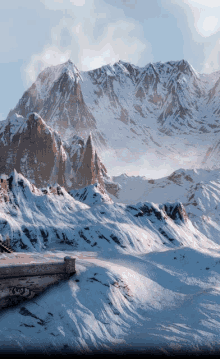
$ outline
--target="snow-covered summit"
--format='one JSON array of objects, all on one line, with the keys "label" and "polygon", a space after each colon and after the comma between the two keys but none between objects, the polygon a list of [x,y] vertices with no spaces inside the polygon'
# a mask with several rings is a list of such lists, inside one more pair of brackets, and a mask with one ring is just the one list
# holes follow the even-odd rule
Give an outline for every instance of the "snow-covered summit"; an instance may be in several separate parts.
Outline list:
[{"label": "snow-covered summit", "polygon": [[118,159],[123,160],[122,154],[124,149],[137,159],[150,151],[158,158],[166,160],[177,156],[187,161],[185,153],[198,153],[197,158],[198,166],[203,166],[205,155],[217,140],[220,125],[218,103],[218,88],[220,73],[205,76],[197,73],[186,60],[150,63],[142,67],[135,66],[124,61],[119,61],[91,71],[79,72],[71,61],[47,68],[40,74],[35,82],[24,94],[16,106],[9,114],[10,119],[16,113],[24,118],[31,112],[37,112],[51,128],[59,133],[63,140],[67,141],[76,135],[86,141],[91,131],[96,150],[100,155],[109,149],[115,151]]},{"label": "snow-covered summit", "polygon": [[96,183],[77,190],[70,190],[70,195],[77,200],[90,206],[97,205],[104,203],[113,203],[112,199],[109,196],[104,190],[103,192],[103,187],[98,183]]}]

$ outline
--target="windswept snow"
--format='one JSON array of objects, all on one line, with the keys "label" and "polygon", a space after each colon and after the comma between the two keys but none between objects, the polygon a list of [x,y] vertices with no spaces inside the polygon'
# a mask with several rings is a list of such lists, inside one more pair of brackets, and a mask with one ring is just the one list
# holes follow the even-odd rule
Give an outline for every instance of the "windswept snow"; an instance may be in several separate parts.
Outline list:
[{"label": "windswept snow", "polygon": [[219,238],[220,226],[219,208],[220,202],[220,169],[212,170],[197,169],[189,170],[180,169],[170,174],[172,175],[159,179],[150,180],[144,177],[135,177],[123,175],[113,178],[116,182],[120,184],[121,188],[118,193],[117,197],[110,195],[114,202],[121,202],[127,204],[137,203],[140,199],[143,201],[148,201],[156,203],[160,203],[180,201],[184,206],[189,218],[197,229],[204,234],[210,239],[217,243],[220,243],[220,236]]},{"label": "windswept snow", "polygon": [[[124,352],[130,350],[158,350],[167,353],[180,350],[200,352],[207,348],[214,350],[218,348],[220,337],[220,318],[218,314],[220,307],[220,245],[194,227],[181,202],[173,202],[156,203],[143,201],[132,205],[104,201],[99,186],[88,186],[82,194],[79,190],[71,195],[61,187],[38,189],[23,176],[14,171],[10,176],[8,196],[9,200],[1,202],[0,213],[0,223],[3,241],[9,233],[12,246],[23,255],[28,254],[34,262],[63,259],[67,254],[76,258],[76,274],[69,279],[49,288],[40,295],[0,312],[0,343],[25,353],[32,350],[49,353],[60,352],[94,353],[99,352]],[[175,179],[179,184],[197,176],[198,172],[194,170],[194,174],[185,173]],[[2,254],[2,258],[10,257],[12,261],[16,254]],[[92,194],[97,194],[98,200]]]},{"label": "windswept snow", "polygon": [[215,256],[201,252],[191,248],[172,249],[159,253],[155,252],[139,256],[125,256],[118,254],[113,258],[100,258],[97,252],[93,258],[82,252],[62,252],[56,251],[52,254],[54,258],[64,257],[67,253],[76,257],[76,264],[77,274],[68,280],[52,287],[42,294],[29,302],[24,302],[13,308],[9,308],[0,313],[1,327],[1,341],[7,347],[18,348],[22,351],[33,349],[49,353],[55,351],[64,353],[69,350],[82,354],[100,351],[119,352],[131,349],[136,351],[146,349],[153,349],[171,351],[180,350],[201,352],[205,349],[216,349],[219,344],[219,336],[220,318],[218,314],[220,307],[219,297],[220,291],[219,283],[220,273],[220,250],[216,251]]}]

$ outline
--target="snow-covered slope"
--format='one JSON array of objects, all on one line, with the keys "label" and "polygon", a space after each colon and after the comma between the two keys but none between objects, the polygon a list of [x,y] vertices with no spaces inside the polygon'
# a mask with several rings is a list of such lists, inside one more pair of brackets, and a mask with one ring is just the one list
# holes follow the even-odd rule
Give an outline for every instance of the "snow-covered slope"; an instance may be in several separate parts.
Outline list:
[{"label": "snow-covered slope", "polygon": [[[0,210],[0,230],[4,240],[8,235],[11,240],[11,246],[16,250],[24,249],[33,251],[54,248],[65,248],[83,250],[92,250],[96,249],[103,252],[117,248],[127,253],[142,253],[163,248],[172,248],[179,245],[187,245],[193,242],[195,246],[216,247],[216,245],[198,232],[187,218],[180,204],[176,203],[160,206],[147,202],[131,206],[120,204],[114,204],[105,193],[102,193],[100,187],[91,186],[81,191],[69,194],[60,186],[50,188],[38,189],[20,174],[14,171],[9,178],[9,188],[7,192],[6,201],[2,199]],[[76,199],[84,201],[90,205],[77,201]],[[83,194],[87,195],[86,200]]]},{"label": "snow-covered slope", "polygon": [[197,228],[209,238],[218,243],[220,243],[220,219],[219,215],[220,195],[220,170],[207,170],[201,169],[187,170],[179,169],[171,174],[170,176],[159,179],[149,180],[144,177],[139,177],[123,175],[114,178],[115,181],[120,184],[121,188],[118,193],[117,197],[110,195],[114,202],[131,203],[136,203],[141,200],[157,203],[171,202],[180,201],[184,206],[188,216],[196,228]]},{"label": "snow-covered slope", "polygon": [[[219,328],[220,324],[219,311],[219,283],[220,269],[219,264],[220,252],[218,251],[215,255],[191,248],[179,248],[157,253],[152,253],[139,257],[117,255],[113,258],[100,258],[97,252],[92,253],[92,257],[86,253],[74,252],[67,253],[76,256],[77,274],[67,281],[53,287],[34,300],[22,303],[14,308],[9,308],[0,314],[1,321],[0,336],[1,347],[13,350],[20,353],[30,352],[51,354],[55,352],[63,355],[67,353],[93,354],[106,353],[110,354],[141,353],[145,350],[152,353],[169,354],[188,353],[203,354],[205,350],[210,353],[217,351],[219,344]],[[52,254],[54,258],[63,258],[66,253],[57,251]],[[40,260],[40,255],[34,255],[34,260]]]},{"label": "snow-covered slope", "polygon": [[[0,230],[4,241],[9,234],[13,249],[17,251],[30,251],[34,262],[50,257],[61,258],[68,254],[76,257],[76,274],[68,280],[52,287],[34,299],[23,302],[13,308],[4,309],[0,314],[0,347],[4,346],[5,350],[11,347],[17,352],[72,353],[115,353],[141,350],[167,352],[202,350],[207,347],[214,350],[219,342],[219,310],[220,246],[195,228],[181,202],[157,204],[143,201],[132,205],[112,202],[102,191],[102,186],[94,185],[69,193],[61,186],[38,189],[23,176],[14,171],[9,178],[9,186],[7,190],[1,189],[0,216]],[[177,186],[187,181],[191,183],[192,173],[181,172],[168,179],[162,179],[160,183],[175,182]],[[194,179],[200,174],[195,171]],[[204,170],[203,177],[208,176]],[[13,258],[14,254],[6,254]]]},{"label": "snow-covered slope", "polygon": [[81,202],[85,203],[90,206],[90,205],[93,206],[97,204],[108,203],[114,203],[105,191],[103,191],[103,187],[99,185],[101,184],[96,183],[96,184],[88,186],[85,187],[79,190],[70,190],[69,193],[72,197]]}]

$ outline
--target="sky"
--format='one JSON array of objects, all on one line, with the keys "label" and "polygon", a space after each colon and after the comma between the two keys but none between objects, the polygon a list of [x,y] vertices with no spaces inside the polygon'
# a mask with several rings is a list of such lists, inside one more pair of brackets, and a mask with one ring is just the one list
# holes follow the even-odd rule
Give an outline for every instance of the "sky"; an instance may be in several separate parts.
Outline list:
[{"label": "sky", "polygon": [[0,120],[4,120],[11,109],[15,107],[24,92],[35,80],[40,71],[49,66],[65,62],[70,58],[80,70],[85,71],[97,68],[103,65],[116,62],[120,59],[141,67],[151,62],[177,60],[186,59],[198,72],[209,73],[220,69],[220,11],[219,0],[30,0],[8,0],[0,2],[0,79],[0,91],[1,95],[0,108]]}]

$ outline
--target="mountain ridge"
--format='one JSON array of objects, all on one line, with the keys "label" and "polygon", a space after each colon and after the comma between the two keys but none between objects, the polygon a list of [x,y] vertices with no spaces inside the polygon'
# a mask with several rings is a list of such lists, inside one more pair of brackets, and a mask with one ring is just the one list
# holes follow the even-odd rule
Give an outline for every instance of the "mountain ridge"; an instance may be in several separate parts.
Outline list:
[{"label": "mountain ridge", "polygon": [[[122,150],[126,148],[131,154],[131,148],[138,158],[148,151],[153,151],[156,155],[171,159],[174,153],[178,156],[181,152],[196,148],[193,137],[197,135],[199,148],[204,159],[211,143],[215,142],[220,130],[220,115],[218,95],[218,81],[220,77],[220,71],[209,75],[198,73],[186,60],[162,62],[158,62],[141,67],[136,66],[124,61],[120,61],[89,71],[79,71],[71,61],[56,66],[48,67],[39,74],[36,80],[23,95],[13,110],[8,113],[7,120],[15,113],[24,117],[30,112],[36,112],[44,119],[46,123],[60,134],[66,142],[73,136],[78,136],[86,140],[91,132],[93,137],[94,144],[101,158],[105,151],[112,150],[118,158],[122,159]],[[166,136],[170,137],[172,143],[172,151],[166,144]],[[177,142],[173,141],[174,137],[178,137]],[[203,167],[203,159],[199,164]],[[210,138],[205,138],[208,133]]]}]

